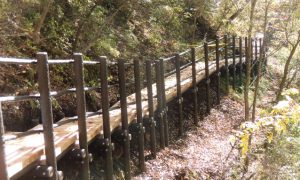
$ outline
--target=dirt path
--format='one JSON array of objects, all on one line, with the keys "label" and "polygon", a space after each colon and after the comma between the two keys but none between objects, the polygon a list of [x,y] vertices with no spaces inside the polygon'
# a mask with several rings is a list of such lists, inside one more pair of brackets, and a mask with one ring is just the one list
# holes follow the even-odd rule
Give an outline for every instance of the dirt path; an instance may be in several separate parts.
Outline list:
[{"label": "dirt path", "polygon": [[164,150],[162,150],[157,154],[157,158],[146,162],[147,172],[137,176],[133,179],[212,179],[218,179],[229,178],[232,173],[232,165],[237,162],[238,153],[236,149],[232,150],[230,140],[229,140],[233,130],[239,127],[240,124],[243,119],[243,106],[237,102],[225,97],[221,102],[221,105],[211,110],[211,114],[199,123],[199,127],[193,129],[187,132],[185,137],[176,141],[176,142]]}]

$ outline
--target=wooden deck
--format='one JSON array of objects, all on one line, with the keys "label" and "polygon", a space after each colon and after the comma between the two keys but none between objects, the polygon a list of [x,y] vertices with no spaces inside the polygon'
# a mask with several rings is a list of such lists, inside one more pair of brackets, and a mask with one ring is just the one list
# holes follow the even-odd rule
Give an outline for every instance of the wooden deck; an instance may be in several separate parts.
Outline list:
[{"label": "wooden deck", "polygon": [[[36,162],[43,161],[44,157],[44,142],[43,133],[35,134],[9,141],[5,143],[6,160],[8,168],[8,173],[10,178],[14,178],[15,175],[27,167]],[[73,145],[77,144],[78,135],[77,128],[78,130],[77,120],[54,128],[56,155],[57,157],[69,149]],[[97,135],[102,134],[102,114],[87,118],[88,140],[90,143]],[[165,78],[166,98],[168,102],[175,98],[176,98],[176,77],[175,74]],[[182,93],[192,87],[192,67],[190,65],[181,71],[181,83]],[[136,116],[135,93],[127,97],[128,107],[128,118],[129,122],[133,122]],[[116,109],[111,111],[110,112],[110,120],[111,130],[112,130],[121,125],[121,109]],[[205,78],[205,73],[204,69],[205,65],[203,61],[196,64],[197,78],[197,83]],[[143,116],[147,115],[148,108],[147,95],[147,90],[145,87],[142,91],[142,100]],[[214,73],[216,69],[215,63],[211,62],[209,66],[210,74]],[[153,84],[153,96],[156,96],[156,84]],[[220,60],[220,68],[225,65],[225,60]],[[154,110],[157,106],[157,101],[154,97]],[[229,59],[229,65],[232,64],[232,59]],[[42,126],[38,126],[33,129],[40,129]],[[118,106],[119,102],[114,105]]]}]

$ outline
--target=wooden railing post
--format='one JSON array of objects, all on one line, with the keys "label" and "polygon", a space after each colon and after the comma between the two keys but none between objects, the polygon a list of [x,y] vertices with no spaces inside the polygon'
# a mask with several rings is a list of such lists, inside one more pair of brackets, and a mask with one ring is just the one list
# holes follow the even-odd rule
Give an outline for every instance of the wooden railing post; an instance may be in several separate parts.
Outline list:
[{"label": "wooden railing post", "polygon": [[131,179],[130,164],[130,136],[128,128],[129,127],[128,122],[127,102],[126,89],[125,67],[125,63],[123,59],[120,59],[118,62],[118,73],[119,87],[120,101],[121,111],[122,131],[122,137],[124,141],[123,140],[124,152],[124,163],[125,169],[124,167],[125,174],[125,178],[126,180],[130,180]]},{"label": "wooden railing post", "polygon": [[156,84],[157,102],[157,113],[159,125],[160,142],[160,146],[163,150],[165,147],[165,135],[164,130],[163,115],[162,111],[163,111],[162,97],[161,86],[161,72],[160,63],[159,61],[155,61],[156,80]]},{"label": "wooden railing post", "polygon": [[210,112],[211,101],[210,98],[210,86],[209,69],[209,63],[208,50],[208,46],[206,41],[204,44],[205,63],[205,75],[206,91],[206,104],[207,108],[206,109],[206,113],[209,114]]},{"label": "wooden railing post", "polygon": [[235,42],[236,38],[234,35],[232,38],[232,50],[233,66],[233,80],[232,84],[234,91],[236,88],[235,84],[236,80],[236,52],[235,54],[236,50],[236,47]]},{"label": "wooden railing post", "polygon": [[240,37],[239,40],[239,75],[240,85],[242,85],[242,79],[243,65],[243,60],[242,62],[243,56],[243,49],[242,45],[243,47],[242,39],[244,38]]},{"label": "wooden railing post", "polygon": [[226,88],[225,90],[228,95],[229,92],[229,76],[228,61],[228,38],[226,34],[224,37],[224,38],[225,58],[225,88]]},{"label": "wooden railing post", "polygon": [[48,64],[48,56],[46,52],[40,52],[38,53],[37,54],[37,63],[38,81],[40,97],[40,101],[41,113],[43,127],[44,135],[45,152],[46,158],[46,166],[51,166],[53,169],[53,173],[52,177],[49,178],[53,180],[59,179],[58,178],[57,165],[55,149],[54,141],[53,126],[53,120],[52,107],[50,93],[49,67]]},{"label": "wooden railing post", "polygon": [[197,87],[197,83],[196,74],[197,76],[196,69],[196,61],[195,48],[191,48],[191,53],[192,69],[192,79],[193,91],[194,107],[194,124],[197,125],[198,123],[198,97],[197,93],[198,89]]},{"label": "wooden railing post", "polygon": [[245,74],[247,77],[247,71],[249,71],[249,69],[247,67],[247,63],[249,63],[249,58],[250,58],[248,54],[248,39],[246,36],[245,39],[244,45],[246,46],[244,46],[245,52],[245,66],[246,64]]},{"label": "wooden railing post", "polygon": [[79,172],[80,179],[84,179],[86,180],[90,178],[89,165],[89,160],[88,145],[87,136],[86,115],[86,103],[84,87],[85,85],[84,81],[83,64],[83,57],[81,53],[74,53],[73,58],[74,56],[74,69],[75,75],[76,95],[77,106],[78,126],[78,132],[80,150],[81,149],[85,150],[85,157],[83,157],[83,162],[82,167]]},{"label": "wooden railing post", "polygon": [[258,70],[257,62],[258,60],[258,45],[257,47],[258,43],[257,45],[257,40],[255,37],[255,73],[257,76]]},{"label": "wooden railing post", "polygon": [[165,146],[167,147],[169,144],[169,127],[168,123],[167,114],[168,108],[166,102],[165,85],[165,79],[164,75],[165,71],[164,68],[164,64],[163,59],[159,59],[160,64],[161,80],[161,86],[162,98],[163,114],[164,129],[165,135]]},{"label": "wooden railing post", "polygon": [[3,137],[5,133],[4,127],[4,123],[2,111],[2,104],[0,101],[0,179],[7,180],[8,180],[8,174],[6,165],[5,152],[5,148],[4,144],[5,144]]},{"label": "wooden railing post", "polygon": [[148,60],[146,62],[146,74],[147,88],[148,106],[149,115],[150,127],[150,145],[151,153],[153,158],[156,158],[156,131],[155,129],[156,123],[154,119],[154,108],[153,97],[152,80],[152,67],[151,62],[152,61]]},{"label": "wooden railing post", "polygon": [[101,58],[100,56],[100,71],[101,91],[101,98],[102,108],[103,128],[104,140],[106,148],[105,151],[105,175],[107,180],[113,180],[113,166],[112,153],[111,132],[110,125],[109,104],[108,84],[107,67],[107,58],[102,56]]},{"label": "wooden railing post", "polygon": [[136,107],[137,117],[137,122],[139,125],[139,135],[138,139],[139,145],[139,163],[140,169],[143,173],[144,172],[146,171],[145,166],[144,147],[144,130],[143,121],[142,108],[141,89],[140,69],[139,61],[137,58],[135,61],[134,59],[134,70],[135,88]]},{"label": "wooden railing post", "polygon": [[216,66],[217,82],[217,104],[220,104],[220,74],[221,76],[220,70],[220,66],[219,62],[220,58],[219,41],[219,37],[217,36],[215,41],[216,47]]},{"label": "wooden railing post", "polygon": [[181,77],[180,62],[180,58],[179,54],[176,54],[175,57],[176,74],[177,90],[178,107],[178,112],[179,128],[179,136],[182,136],[183,134],[183,101],[181,89]]},{"label": "wooden railing post", "polygon": [[254,49],[253,51],[254,45],[253,47],[254,40],[255,39],[251,38],[251,52],[250,50],[251,58],[250,56],[251,60],[250,58],[251,62],[250,69],[251,77],[254,78],[254,65],[255,67],[254,60]]}]

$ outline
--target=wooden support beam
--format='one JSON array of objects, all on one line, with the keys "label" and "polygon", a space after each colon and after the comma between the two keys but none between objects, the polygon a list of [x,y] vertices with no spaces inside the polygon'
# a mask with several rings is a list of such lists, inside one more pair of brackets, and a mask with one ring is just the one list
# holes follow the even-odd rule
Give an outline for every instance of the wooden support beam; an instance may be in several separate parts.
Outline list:
[{"label": "wooden support beam", "polygon": [[135,94],[136,104],[136,108],[137,114],[136,112],[137,118],[137,122],[139,125],[139,135],[138,139],[139,145],[139,167],[142,172],[145,172],[146,170],[145,164],[144,149],[144,132],[142,108],[141,88],[140,70],[140,67],[139,60],[137,59],[135,60],[134,61],[134,70],[135,88]]},{"label": "wooden support beam", "polygon": [[208,51],[208,47],[207,42],[204,43],[204,47],[205,63],[205,75],[206,91],[206,113],[209,114],[210,114],[211,101],[210,97],[211,99],[210,90],[210,86],[209,69],[209,62]]},{"label": "wooden support beam", "polygon": [[106,57],[101,56],[103,57],[100,57],[100,71],[101,91],[101,98],[102,108],[103,128],[104,142],[106,143],[105,156],[105,176],[107,180],[113,180],[113,167],[112,150],[111,135],[110,122],[109,103],[108,84],[107,65],[107,61]]},{"label": "wooden support beam", "polygon": [[156,158],[156,131],[155,129],[156,123],[154,119],[154,108],[153,97],[152,80],[152,65],[150,60],[147,60],[146,63],[146,73],[147,89],[148,107],[149,114],[150,128],[150,139],[151,153],[153,158]]},{"label": "wooden support beam", "polygon": [[233,69],[233,80],[232,84],[234,91],[236,88],[235,84],[236,82],[236,44],[235,46],[236,40],[235,42],[236,38],[234,35],[232,38],[232,53],[233,65],[232,63]]},{"label": "wooden support beam", "polygon": [[192,80],[193,92],[194,108],[194,124],[197,125],[198,125],[198,98],[197,94],[198,88],[197,88],[196,71],[196,59],[195,48],[191,48],[191,53],[192,69]]},{"label": "wooden support beam", "polygon": [[38,83],[39,87],[40,99],[41,114],[44,134],[45,150],[46,160],[46,164],[47,166],[51,166],[53,169],[53,173],[52,177],[50,177],[51,180],[55,180],[58,179],[57,165],[54,141],[53,126],[53,117],[52,106],[50,96],[50,82],[49,75],[48,56],[46,52],[41,52],[37,53],[37,63]]},{"label": "wooden support beam", "polygon": [[129,127],[128,120],[127,103],[126,90],[126,86],[125,67],[125,61],[122,59],[121,58],[118,62],[118,70],[119,90],[120,97],[121,117],[122,131],[124,154],[124,166],[125,178],[126,180],[130,180],[131,179],[130,156],[130,136],[128,128]]},{"label": "wooden support beam", "polygon": [[225,56],[225,88],[226,88],[225,90],[228,95],[229,92],[229,70],[228,65],[229,67],[228,62],[228,36],[226,35],[224,36],[224,40]]},{"label": "wooden support beam", "polygon": [[243,65],[242,59],[244,55],[243,54],[243,38],[241,37],[239,37],[239,75],[240,85],[244,84],[242,83],[242,79]]},{"label": "wooden support beam", "polygon": [[79,173],[80,179],[86,180],[90,179],[89,160],[88,143],[87,138],[86,117],[86,103],[84,87],[85,87],[84,79],[83,64],[83,55],[80,53],[76,53],[73,55],[74,61],[74,70],[75,76],[76,94],[77,108],[78,124],[78,131],[79,145],[80,149],[86,150],[85,151],[85,156],[83,159],[82,167],[80,168]]},{"label": "wooden support beam", "polygon": [[182,136],[184,132],[183,127],[183,101],[181,87],[181,77],[180,62],[180,58],[179,54],[177,54],[175,55],[176,77],[177,93],[178,108],[178,112],[179,128],[179,136]]},{"label": "wooden support beam", "polygon": [[220,69],[220,56],[219,37],[216,37],[215,43],[216,45],[216,66],[217,82],[217,104],[220,104],[220,74],[221,76]]},{"label": "wooden support beam", "polygon": [[163,112],[162,110],[163,116],[164,129],[165,135],[165,146],[167,147],[169,144],[169,128],[167,114],[168,109],[167,107],[165,89],[165,74],[163,58],[159,60],[160,64],[161,80],[161,88],[162,96],[162,100]]},{"label": "wooden support beam", "polygon": [[161,80],[161,73],[160,62],[158,61],[155,62],[156,80],[156,84],[157,102],[157,115],[159,124],[160,140],[160,146],[163,150],[165,147],[165,135],[164,130],[163,115],[162,111],[163,111],[162,97],[161,86],[162,85]]},{"label": "wooden support beam", "polygon": [[2,110],[2,104],[0,101],[0,179],[4,180],[8,180],[8,175],[6,161],[5,156],[6,158],[5,153],[4,141],[3,137],[5,132],[4,128],[4,124]]}]

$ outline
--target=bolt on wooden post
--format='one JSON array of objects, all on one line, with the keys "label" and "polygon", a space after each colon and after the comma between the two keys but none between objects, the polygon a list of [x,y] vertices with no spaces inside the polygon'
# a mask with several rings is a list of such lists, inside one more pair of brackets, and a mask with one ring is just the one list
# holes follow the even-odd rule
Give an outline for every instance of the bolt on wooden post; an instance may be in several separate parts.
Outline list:
[{"label": "bolt on wooden post", "polygon": [[82,166],[79,173],[80,179],[88,179],[90,178],[89,165],[89,161],[88,144],[87,137],[86,116],[86,103],[84,86],[84,77],[83,68],[84,70],[83,63],[83,57],[81,53],[74,53],[73,58],[74,56],[74,66],[76,91],[77,110],[78,122],[78,132],[80,150],[81,149],[85,150],[85,157],[84,157]]},{"label": "bolt on wooden post", "polygon": [[121,58],[118,62],[118,72],[119,88],[120,100],[121,112],[122,132],[124,140],[123,144],[124,148],[124,164],[125,178],[126,180],[130,180],[131,179],[130,157],[130,137],[128,127],[129,127],[128,122],[127,102],[126,89],[125,67],[125,61],[122,59]]},{"label": "bolt on wooden post", "polygon": [[100,71],[101,91],[101,98],[102,108],[103,128],[103,132],[106,145],[105,156],[105,176],[107,180],[113,180],[113,169],[112,150],[111,136],[110,125],[109,104],[108,84],[107,67],[107,58],[103,56],[101,57],[100,58]]}]

